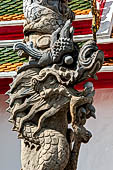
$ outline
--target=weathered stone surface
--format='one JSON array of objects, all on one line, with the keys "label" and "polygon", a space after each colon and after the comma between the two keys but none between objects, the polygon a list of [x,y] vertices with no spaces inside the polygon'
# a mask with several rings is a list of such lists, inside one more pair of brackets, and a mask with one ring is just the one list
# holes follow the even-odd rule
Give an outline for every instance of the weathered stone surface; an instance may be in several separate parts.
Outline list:
[{"label": "weathered stone surface", "polygon": [[[93,135],[83,126],[90,117],[95,117],[95,110],[92,104],[93,103],[94,89],[92,83],[86,83],[83,91],[74,90],[73,86],[91,77],[94,77],[97,71],[101,68],[103,61],[103,52],[99,50],[96,44],[93,40],[86,42],[80,50],[78,50],[76,45],[73,41],[73,29],[71,25],[71,22],[74,17],[72,12],[68,9],[66,0],[37,0],[33,1],[23,0],[24,8],[24,12],[26,20],[24,27],[25,38],[24,43],[19,43],[15,44],[14,49],[15,51],[23,50],[22,55],[25,55],[30,61],[18,70],[17,75],[12,84],[9,93],[9,108],[8,110],[11,114],[10,122],[14,124],[13,130],[19,132],[19,137],[22,141],[21,154],[22,170],[76,170],[80,146],[82,142],[86,144]],[[73,130],[67,128],[69,123],[72,123]],[[72,148],[72,142],[74,143]]]}]

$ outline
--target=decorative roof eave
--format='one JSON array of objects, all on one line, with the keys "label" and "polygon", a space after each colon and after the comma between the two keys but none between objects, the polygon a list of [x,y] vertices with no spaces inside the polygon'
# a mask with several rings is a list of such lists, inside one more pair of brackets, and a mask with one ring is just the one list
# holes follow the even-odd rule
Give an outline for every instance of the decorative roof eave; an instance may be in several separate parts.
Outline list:
[{"label": "decorative roof eave", "polygon": [[0,27],[7,26],[12,26],[19,25],[17,26],[22,25],[24,24],[24,20],[12,20],[10,21],[0,21]]},{"label": "decorative roof eave", "polygon": [[[19,25],[23,25],[24,24],[24,20],[12,20],[10,21],[0,21],[0,27],[4,26],[8,26]],[[84,20],[91,20],[92,18],[92,14],[90,13],[86,15],[76,15],[75,19],[76,18],[75,20],[77,21]]]},{"label": "decorative roof eave", "polygon": [[17,72],[15,71],[11,71],[9,72],[0,72],[0,78],[11,78],[17,75]]},{"label": "decorative roof eave", "polygon": [[[78,35],[74,36],[74,42],[80,42],[83,41],[81,42],[93,39],[93,35],[92,34],[88,34],[86,35]],[[106,38],[106,35],[105,37],[103,36],[97,36],[97,44],[106,44],[113,43],[113,38]]]},{"label": "decorative roof eave", "polygon": [[24,38],[23,29],[23,25],[13,25],[11,26],[4,26],[0,27],[0,41],[1,41],[4,40],[2,41],[7,40],[16,40],[23,39]]},{"label": "decorative roof eave", "polygon": [[[110,43],[112,42],[112,38],[111,40],[110,37],[112,29],[113,17],[113,1],[109,0],[111,1],[107,0],[106,0],[101,21],[100,28],[97,33],[97,37],[98,41],[96,41],[100,44],[105,43]],[[87,15],[77,15],[75,21],[73,21],[73,25],[75,28],[75,32],[74,41],[76,42],[85,41],[93,38],[91,28],[92,18],[92,14],[90,13]],[[16,20],[14,21],[6,21],[0,22],[0,27],[8,27],[6,26],[10,27],[6,29],[10,30],[14,26],[16,25],[17,27],[19,26],[23,26],[24,20]],[[13,40],[14,38],[13,42],[9,39],[10,37],[8,36],[6,37],[5,36],[3,41],[3,35],[2,33],[2,41],[0,41],[0,47],[3,46],[12,46],[16,41],[15,34],[12,33]],[[17,37],[18,41],[22,42],[22,31],[21,33],[17,33]],[[108,7],[108,5],[110,3],[111,3],[111,7]],[[9,41],[4,41],[5,40],[7,39],[7,37],[8,37]],[[109,11],[105,9],[109,8]],[[108,1],[110,2],[108,4]],[[80,27],[81,24],[81,29]],[[107,25],[106,23],[107,21]]]},{"label": "decorative roof eave", "polygon": [[[23,26],[24,20],[18,20],[14,21],[9,21],[1,22],[0,33],[0,39],[1,39],[0,43],[0,47],[7,47],[12,46],[17,42],[22,42],[24,37],[23,32]],[[91,27],[92,23],[92,17],[90,13],[89,15],[85,16],[82,17],[81,15],[76,17],[76,19],[77,20],[73,21],[73,25],[75,28],[74,37],[74,41],[78,42],[81,41],[85,41],[93,38],[92,33]],[[108,56],[113,57],[112,54],[113,54],[112,51],[113,51],[111,47],[113,46],[113,39],[110,39],[108,36],[106,40],[105,38],[107,37],[100,36],[102,38],[100,39],[99,39],[99,35],[97,36],[98,40],[97,42],[99,46],[99,49],[103,50],[105,52],[105,56],[106,58],[110,57]],[[14,69],[9,70],[12,71],[14,71]],[[4,69],[1,69],[1,73],[3,70]],[[102,48],[103,44],[105,44],[104,47],[103,46]],[[4,71],[7,72],[7,69]],[[6,39],[8,38],[9,40]],[[12,40],[9,39],[11,38]],[[81,24],[81,28],[80,26]],[[106,45],[107,44],[109,45]]]},{"label": "decorative roof eave", "polygon": [[[18,41],[22,41],[20,40],[25,36],[21,35],[23,34],[23,26],[24,20],[17,20],[13,21],[6,21],[0,22],[0,28],[2,27],[4,28],[0,31],[1,33],[0,40],[3,40],[1,41],[0,42],[0,46],[6,45],[4,46],[10,46],[14,44],[16,42],[12,43],[12,41],[3,41],[6,40],[14,40],[18,39]],[[112,24],[110,23],[113,23],[113,1],[111,0],[104,0],[105,2],[102,16],[101,21],[100,27],[97,33],[98,43],[110,43],[108,42],[113,40],[109,40],[112,30]],[[87,15],[76,15],[76,18],[74,22],[73,20],[73,25],[75,28],[74,37],[74,41],[76,42],[85,41],[93,38],[92,33],[91,27],[92,23],[92,16],[91,12]],[[8,33],[9,31],[10,36],[2,34],[4,29],[7,29]],[[12,31],[13,27],[17,26],[17,32],[15,31],[16,29],[14,28],[14,34]],[[110,7],[108,6],[109,4],[110,3],[111,3]],[[109,12],[108,10],[105,10],[109,8]],[[11,29],[11,33],[10,35],[10,31]],[[21,31],[19,30],[20,28],[21,30]],[[10,42],[11,44],[11,45],[9,44]],[[105,23],[108,22],[107,24]],[[21,28],[18,27],[20,26]],[[80,26],[81,24],[81,28]],[[6,28],[7,27],[9,28]],[[104,39],[106,40],[103,40]],[[109,3],[108,2],[109,1]]]},{"label": "decorative roof eave", "polygon": [[[14,15],[9,15],[5,16],[7,15],[4,16],[0,16],[0,22],[9,21],[23,20],[24,20],[24,14],[19,15],[13,14]],[[83,16],[88,17],[91,15],[91,8],[88,14],[87,10],[83,11],[82,10],[78,12],[81,14],[76,14],[75,12],[75,15],[78,19],[80,15],[82,19]]]},{"label": "decorative roof eave", "polygon": [[90,12],[89,14],[85,15],[75,15],[75,19],[76,21],[85,20],[92,20],[92,13]]},{"label": "decorative roof eave", "polygon": [[[18,20],[24,19],[23,8],[23,1],[17,0],[1,0],[0,3],[0,21]],[[78,15],[82,15],[87,14],[91,11],[90,6],[90,1],[86,1],[82,0],[81,1],[77,0],[75,1],[74,1],[71,3],[69,3],[70,8],[73,9],[77,16]]]}]

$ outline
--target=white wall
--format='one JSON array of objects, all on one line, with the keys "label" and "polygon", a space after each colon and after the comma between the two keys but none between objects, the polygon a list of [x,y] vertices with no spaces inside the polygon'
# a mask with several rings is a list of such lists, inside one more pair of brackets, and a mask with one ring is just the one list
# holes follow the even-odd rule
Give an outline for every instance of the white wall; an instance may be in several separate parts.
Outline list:
[{"label": "white wall", "polygon": [[81,150],[79,160],[78,170],[113,170],[113,89],[106,89],[102,90],[98,90],[96,91],[95,100],[96,112],[97,118],[96,120],[90,119],[87,124],[88,129],[93,133],[93,136],[91,140],[88,144],[83,144]]},{"label": "white wall", "polygon": [[2,95],[0,95],[0,170],[20,170],[20,142],[17,138],[17,136],[16,132],[11,132],[12,124],[8,122],[9,114],[5,111],[8,105],[5,102],[6,98],[7,100],[6,96]]},{"label": "white wall", "polygon": [[[87,124],[88,129],[93,133],[93,137],[92,138],[88,144],[82,144],[79,160],[78,170],[113,170],[113,89],[105,89],[101,90],[96,90],[95,101],[97,119],[96,120],[92,119],[89,120]],[[7,104],[5,104],[6,96],[2,95],[0,95],[0,170],[20,170],[20,140],[17,139],[17,133],[11,131],[12,124],[8,123],[7,119],[8,121],[9,114],[5,112],[5,110],[7,106]]]}]

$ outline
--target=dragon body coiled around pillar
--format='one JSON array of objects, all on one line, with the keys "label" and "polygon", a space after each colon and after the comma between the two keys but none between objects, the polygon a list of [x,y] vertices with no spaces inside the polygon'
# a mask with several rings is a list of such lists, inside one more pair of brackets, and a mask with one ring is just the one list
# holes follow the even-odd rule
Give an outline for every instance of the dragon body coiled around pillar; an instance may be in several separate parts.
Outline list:
[{"label": "dragon body coiled around pillar", "polygon": [[[24,29],[25,37],[24,42],[15,44],[14,49],[20,56],[25,56],[28,60],[28,62],[18,69],[16,77],[10,85],[10,89],[7,93],[9,96],[8,102],[9,106],[7,110],[11,115],[9,120],[13,125],[13,131],[18,131],[18,138],[21,139],[21,158],[22,170],[77,170],[77,164],[81,143],[87,143],[92,135],[84,126],[87,120],[91,117],[95,118],[95,109],[93,105],[93,97],[95,93],[92,82],[88,82],[84,85],[84,89],[81,91],[76,90],[76,85],[90,77],[95,77],[96,72],[99,71],[103,63],[104,56],[103,52],[99,50],[95,42],[91,40],[85,43],[81,49],[78,49],[77,45],[73,41],[73,29],[71,22],[73,18],[73,14],[67,6],[67,1],[63,0],[39,0],[24,0],[24,6],[25,22]],[[53,17],[55,23],[51,24],[51,17]],[[68,126],[71,124],[71,128]]]}]

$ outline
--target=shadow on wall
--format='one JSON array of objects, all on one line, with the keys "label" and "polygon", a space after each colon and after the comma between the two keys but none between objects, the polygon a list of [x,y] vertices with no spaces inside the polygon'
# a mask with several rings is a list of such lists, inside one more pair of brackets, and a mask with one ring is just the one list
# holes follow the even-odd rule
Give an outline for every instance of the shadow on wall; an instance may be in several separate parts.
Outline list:
[{"label": "shadow on wall", "polygon": [[5,102],[7,98],[5,95],[0,95],[0,170],[19,170],[20,168],[20,142],[17,138],[17,134],[11,131],[12,126],[11,123],[8,122],[9,114],[5,111],[8,106]]},{"label": "shadow on wall", "polygon": [[85,145],[85,144],[82,145],[80,154],[79,161],[78,170],[113,170],[113,89],[102,89],[100,90],[96,90],[95,100],[96,114],[97,118],[96,120],[90,119],[87,124],[88,129],[92,132],[93,136],[89,143]]}]

